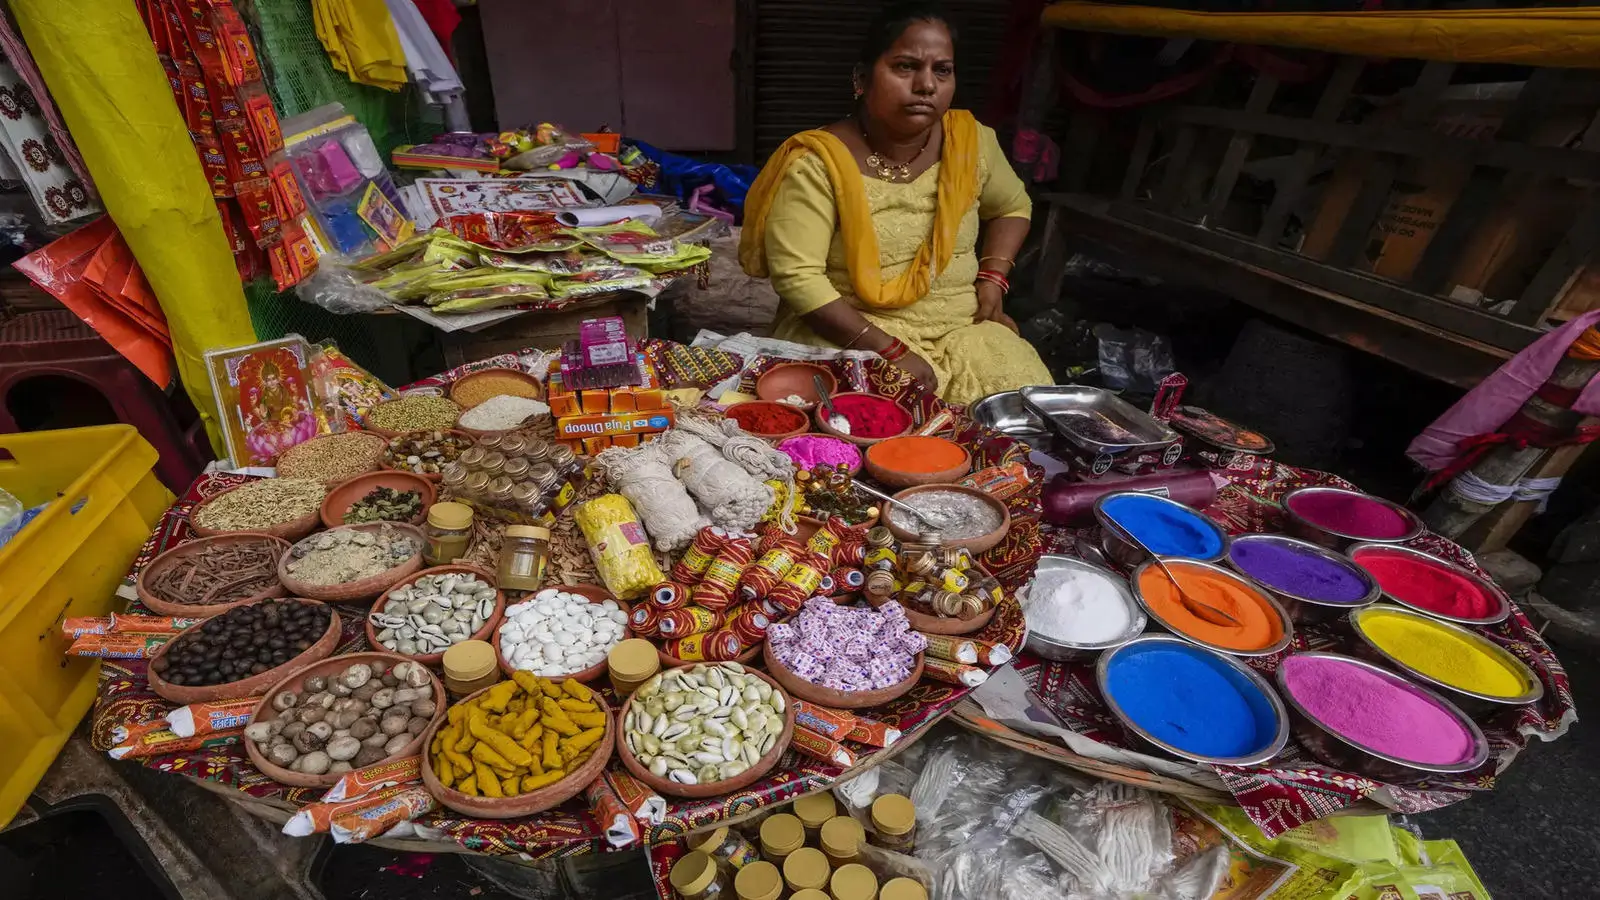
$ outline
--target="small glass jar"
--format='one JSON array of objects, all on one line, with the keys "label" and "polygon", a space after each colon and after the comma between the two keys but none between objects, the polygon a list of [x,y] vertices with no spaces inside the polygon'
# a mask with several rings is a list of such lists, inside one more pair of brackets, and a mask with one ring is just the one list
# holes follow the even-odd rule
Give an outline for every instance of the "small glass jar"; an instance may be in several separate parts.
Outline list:
[{"label": "small glass jar", "polygon": [[489,451],[475,445],[462,452],[457,459],[460,464],[469,470],[476,471]]},{"label": "small glass jar", "polygon": [[823,824],[837,815],[837,807],[831,792],[823,791],[801,797],[794,801],[792,812],[801,822],[805,830],[807,844],[815,844],[818,840]]},{"label": "small glass jar", "polygon": [[468,469],[457,460],[447,464],[441,472],[441,487],[453,493],[459,492],[470,473]]},{"label": "small glass jar", "polygon": [[669,874],[669,880],[677,900],[711,900],[715,898],[726,898],[730,892],[726,874],[707,853],[699,852],[690,852],[674,863]]},{"label": "small glass jar", "polygon": [[507,509],[513,505],[512,493],[514,485],[512,479],[501,474],[491,479],[487,486],[486,502],[498,508]]},{"label": "small glass jar", "polygon": [[527,438],[521,434],[510,433],[502,435],[498,450],[510,459],[522,457],[525,453]]},{"label": "small glass jar", "polygon": [[754,845],[742,835],[726,826],[721,826],[710,831],[695,833],[685,840],[690,850],[707,853],[714,858],[726,873],[731,873],[750,863],[759,861],[760,857]]},{"label": "small glass jar", "polygon": [[829,819],[820,829],[819,841],[820,847],[834,868],[858,861],[860,844],[865,840],[865,832],[860,823],[851,816],[845,815]]},{"label": "small glass jar", "polygon": [[530,482],[523,481],[514,486],[512,492],[513,506],[515,510],[531,519],[535,519],[542,515],[548,504],[538,486]]},{"label": "small glass jar", "polygon": [[792,853],[804,846],[805,840],[804,828],[799,819],[793,815],[780,813],[770,817],[763,822],[760,829],[760,845],[763,858],[779,866]]},{"label": "small glass jar", "polygon": [[500,679],[497,655],[492,645],[485,641],[467,640],[453,645],[444,652],[441,661],[446,687],[454,697],[464,697],[477,691],[495,685]]},{"label": "small glass jar", "polygon": [[474,513],[471,507],[461,503],[451,502],[435,503],[430,509],[424,529],[426,544],[424,551],[424,561],[430,566],[444,565],[466,555],[470,544]]},{"label": "small glass jar", "polygon": [[503,435],[499,433],[490,433],[483,436],[477,439],[476,445],[488,451],[496,451],[500,449],[503,441]]},{"label": "small glass jar", "polygon": [[884,884],[879,893],[879,900],[928,900],[928,893],[921,883],[907,877],[897,877]]},{"label": "small glass jar", "polygon": [[506,457],[497,451],[489,451],[483,458],[477,467],[478,471],[488,474],[492,478],[500,475],[506,462]]},{"label": "small glass jar", "polygon": [[575,474],[582,470],[582,464],[577,460],[575,452],[569,447],[565,445],[556,445],[551,448],[549,461],[561,477]]},{"label": "small glass jar", "polygon": [[540,463],[530,466],[527,479],[537,484],[543,492],[552,493],[560,482],[560,478],[555,468],[550,463]]},{"label": "small glass jar", "polygon": [[472,472],[464,482],[461,488],[461,495],[473,500],[481,500],[487,496],[490,480],[490,476],[482,472]]},{"label": "small glass jar", "polygon": [[501,474],[515,482],[527,480],[530,467],[526,460],[520,457],[509,457],[501,470]]},{"label": "small glass jar", "polygon": [[909,855],[914,850],[917,826],[915,808],[911,800],[901,794],[885,794],[875,800],[871,808],[871,820],[874,833],[873,843],[884,849]]},{"label": "small glass jar", "polygon": [[878,881],[872,871],[860,864],[849,864],[832,873],[829,887],[834,900],[876,900],[878,893]]},{"label": "small glass jar", "polygon": [[541,438],[532,437],[524,444],[523,455],[531,464],[549,461],[552,446],[549,442]]},{"label": "small glass jar", "polygon": [[760,861],[748,865],[739,871],[734,880],[735,892],[739,900],[777,900],[783,893],[783,880],[778,868],[772,862]]},{"label": "small glass jar", "polygon": [[825,856],[821,851],[811,847],[803,847],[786,856],[781,868],[788,890],[795,891],[807,889],[820,890],[827,886],[832,870]]},{"label": "small glass jar", "polygon": [[550,531],[542,526],[516,525],[506,529],[500,553],[497,574],[497,586],[503,590],[536,591],[542,587],[548,562]]}]

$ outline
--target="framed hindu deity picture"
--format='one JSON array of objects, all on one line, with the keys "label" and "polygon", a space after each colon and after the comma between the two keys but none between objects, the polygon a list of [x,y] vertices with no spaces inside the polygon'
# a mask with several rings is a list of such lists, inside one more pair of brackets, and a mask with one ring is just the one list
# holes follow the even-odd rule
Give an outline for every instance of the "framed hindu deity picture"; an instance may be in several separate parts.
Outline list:
[{"label": "framed hindu deity picture", "polygon": [[273,341],[206,352],[205,358],[213,392],[218,404],[218,418],[230,456],[237,467],[272,466],[284,451],[329,429],[324,408],[317,395],[311,371],[312,347],[301,335],[292,334]]}]

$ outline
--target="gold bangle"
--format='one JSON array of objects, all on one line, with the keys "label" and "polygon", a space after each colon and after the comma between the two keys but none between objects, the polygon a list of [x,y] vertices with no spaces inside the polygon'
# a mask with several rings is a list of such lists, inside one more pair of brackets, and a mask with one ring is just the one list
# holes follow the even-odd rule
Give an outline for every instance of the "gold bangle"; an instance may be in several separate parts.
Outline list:
[{"label": "gold bangle", "polygon": [[853,348],[856,343],[871,329],[872,325],[869,321],[848,343],[844,345],[842,349],[848,350]]},{"label": "gold bangle", "polygon": [[980,266],[985,262],[991,260],[998,260],[1004,263],[1008,266],[1014,266],[1015,262],[1013,258],[995,255],[995,256],[981,256],[978,261]]}]

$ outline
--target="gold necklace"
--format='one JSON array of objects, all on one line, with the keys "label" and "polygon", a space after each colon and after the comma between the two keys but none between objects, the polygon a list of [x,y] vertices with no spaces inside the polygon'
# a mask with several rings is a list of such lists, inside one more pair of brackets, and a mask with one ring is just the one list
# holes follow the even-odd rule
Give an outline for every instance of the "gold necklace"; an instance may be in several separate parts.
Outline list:
[{"label": "gold necklace", "polygon": [[860,130],[869,153],[865,160],[867,166],[879,178],[886,181],[909,181],[911,176],[911,164],[919,159],[931,141],[932,129],[930,128],[921,148],[908,162],[900,163],[873,148],[865,127],[861,125]]}]

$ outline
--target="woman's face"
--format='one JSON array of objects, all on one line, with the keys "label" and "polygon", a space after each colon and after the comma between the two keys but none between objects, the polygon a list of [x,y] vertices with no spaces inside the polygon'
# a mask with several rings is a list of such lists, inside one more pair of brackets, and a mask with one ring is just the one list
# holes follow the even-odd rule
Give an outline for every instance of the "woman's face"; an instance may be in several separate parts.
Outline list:
[{"label": "woman's face", "polygon": [[916,21],[910,24],[899,37],[875,62],[865,78],[863,102],[865,114],[893,134],[915,135],[932,126],[950,107],[955,86],[954,49],[949,29],[943,22]]}]

